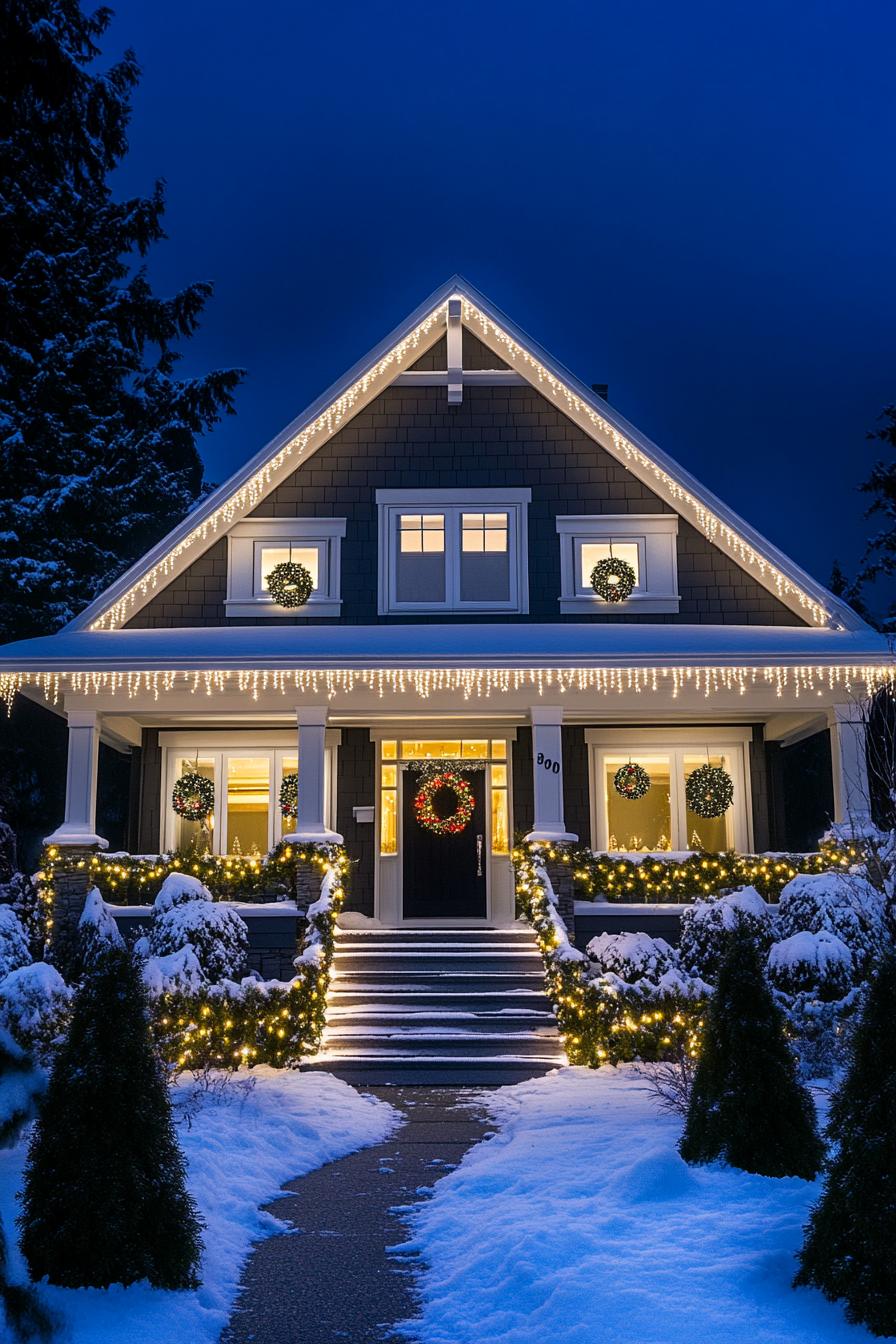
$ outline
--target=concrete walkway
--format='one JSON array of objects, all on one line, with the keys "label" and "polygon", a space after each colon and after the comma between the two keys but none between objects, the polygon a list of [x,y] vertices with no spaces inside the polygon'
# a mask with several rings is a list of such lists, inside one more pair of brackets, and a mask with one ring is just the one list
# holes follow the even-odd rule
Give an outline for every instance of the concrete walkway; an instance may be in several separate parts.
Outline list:
[{"label": "concrete walkway", "polygon": [[430,1186],[490,1129],[481,1111],[462,1104],[472,1096],[469,1090],[440,1087],[385,1087],[368,1089],[406,1114],[407,1120],[388,1141],[332,1162],[285,1186],[291,1193],[267,1207],[275,1216],[294,1225],[297,1232],[265,1239],[256,1246],[244,1271],[241,1292],[221,1344],[372,1344],[387,1340],[395,1323],[414,1315],[414,1278],[408,1267],[386,1253],[386,1247],[402,1242],[406,1233],[393,1207],[420,1201],[419,1187]]}]

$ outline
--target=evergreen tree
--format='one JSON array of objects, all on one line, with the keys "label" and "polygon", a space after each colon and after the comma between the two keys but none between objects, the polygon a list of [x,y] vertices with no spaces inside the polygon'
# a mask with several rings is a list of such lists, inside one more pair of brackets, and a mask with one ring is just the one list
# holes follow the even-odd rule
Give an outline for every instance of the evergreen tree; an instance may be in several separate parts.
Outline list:
[{"label": "evergreen tree", "polygon": [[[858,578],[852,590],[882,577],[892,578],[896,573],[896,452],[896,404],[886,406],[881,416],[882,425],[867,435],[870,440],[883,442],[889,450],[889,457],[876,462],[868,478],[859,488],[873,499],[866,513],[866,517],[880,517],[884,525],[870,540],[866,548]],[[896,602],[890,602],[881,624],[884,630],[896,630]]]},{"label": "evergreen tree", "polygon": [[219,371],[196,378],[175,378],[175,342],[194,333],[212,286],[199,282],[166,299],[155,296],[139,259],[164,235],[162,183],[148,197],[114,201],[107,178],[127,151],[126,133],[138,67],[133,51],[104,73],[92,68],[112,13],[105,7],[86,17],[76,0],[5,0],[0,13],[0,481],[0,639],[48,632],[76,613],[188,511],[201,489],[202,470],[195,439],[229,410],[240,371]]},{"label": "evergreen tree", "polygon": [[851,1043],[848,1073],[830,1111],[828,1134],[832,1147],[822,1197],[811,1212],[795,1283],[816,1286],[831,1300],[845,1299],[848,1320],[866,1325],[875,1335],[896,1335],[896,1274],[892,1249],[896,1236],[896,1056],[892,1027],[896,1004],[896,957],[891,952],[883,961],[869,991],[867,1002]]},{"label": "evergreen tree", "polygon": [[155,1286],[173,1289],[195,1287],[201,1250],[200,1219],[185,1184],[185,1164],[175,1134],[165,1079],[151,1041],[147,1001],[137,965],[124,948],[112,947],[94,963],[79,992],[67,1037],[58,1051],[29,1148],[23,1196],[22,1248],[33,1277],[68,1287],[128,1284],[145,1278]]},{"label": "evergreen tree", "polygon": [[811,1180],[819,1170],[823,1156],[812,1099],[799,1082],[795,1060],[786,1040],[784,1018],[768,986],[758,948],[745,930],[735,931],[730,938],[706,1017],[699,1060],[696,1067],[684,1132],[678,1149],[687,1163],[705,1163],[721,1159],[742,1170],[770,1176],[796,1175]]},{"label": "evergreen tree", "polygon": [[[53,1331],[53,1321],[42,1305],[34,1289],[28,1285],[10,1283],[8,1275],[8,1255],[4,1228],[0,1221],[0,1338],[18,1341],[51,1338]],[[6,1104],[0,1107],[0,1147],[8,1146],[15,1141],[22,1126],[30,1115],[34,1097],[28,1080],[33,1080],[33,1091],[39,1087],[24,1054],[15,1044],[5,1031],[0,1030],[0,1095]],[[15,1086],[16,1075],[19,1087]]]}]

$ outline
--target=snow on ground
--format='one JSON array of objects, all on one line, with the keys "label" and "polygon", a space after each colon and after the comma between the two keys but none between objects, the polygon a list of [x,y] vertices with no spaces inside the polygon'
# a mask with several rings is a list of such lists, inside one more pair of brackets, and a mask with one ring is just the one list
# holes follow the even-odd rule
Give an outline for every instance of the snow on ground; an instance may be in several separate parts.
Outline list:
[{"label": "snow on ground", "polygon": [[436,1344],[638,1344],[856,1344],[873,1338],[863,1329],[846,1325],[841,1309],[811,1289],[790,1289],[802,1225],[819,1187],[794,1178],[774,1180],[719,1167],[688,1168],[675,1151],[681,1121],[658,1112],[642,1081],[628,1068],[564,1068],[542,1078],[482,1095],[501,1130],[469,1151],[457,1169],[436,1183],[432,1198],[413,1209],[406,1252],[423,1254],[420,1318],[404,1326],[410,1338]]},{"label": "snow on ground", "polygon": [[[250,1072],[237,1074],[237,1086],[226,1090],[222,1101],[209,1096],[188,1130],[182,1123],[177,1130],[189,1165],[189,1185],[206,1222],[202,1268],[203,1285],[197,1292],[169,1292],[138,1285],[125,1288],[71,1290],[43,1287],[40,1295],[66,1323],[61,1338],[68,1344],[199,1344],[217,1340],[230,1312],[249,1245],[283,1226],[258,1206],[278,1196],[283,1182],[386,1137],[400,1117],[392,1108],[324,1073],[302,1073],[259,1066]],[[0,1211],[10,1244],[14,1241],[15,1198],[25,1154],[23,1141],[14,1149],[0,1152]],[[13,1275],[24,1278],[24,1269],[17,1250],[13,1252]],[[238,1084],[247,1077],[256,1085],[245,1095]]]}]

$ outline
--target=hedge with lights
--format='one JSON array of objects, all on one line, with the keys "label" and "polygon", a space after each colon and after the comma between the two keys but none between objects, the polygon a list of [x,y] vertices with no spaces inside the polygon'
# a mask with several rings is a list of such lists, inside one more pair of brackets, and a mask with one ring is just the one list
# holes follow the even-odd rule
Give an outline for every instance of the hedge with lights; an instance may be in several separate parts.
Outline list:
[{"label": "hedge with lights", "polygon": [[537,846],[517,846],[513,856],[518,904],[534,928],[544,962],[546,991],[552,1003],[568,1062],[593,1067],[635,1060],[654,1061],[678,1058],[683,1050],[696,1056],[706,1001],[669,993],[653,995],[637,987],[611,983],[606,978],[588,979],[586,959],[570,945],[565,926],[549,896],[541,860],[551,853]]}]

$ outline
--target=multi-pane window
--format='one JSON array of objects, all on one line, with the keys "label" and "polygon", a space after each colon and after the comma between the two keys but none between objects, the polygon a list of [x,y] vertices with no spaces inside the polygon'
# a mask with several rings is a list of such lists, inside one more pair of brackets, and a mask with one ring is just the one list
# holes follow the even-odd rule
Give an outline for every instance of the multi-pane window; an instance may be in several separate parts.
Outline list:
[{"label": "multi-pane window", "polygon": [[526,507],[531,493],[527,490],[460,492],[471,499],[469,505],[448,491],[426,491],[428,507],[410,492],[377,491],[380,513],[380,612],[423,611],[523,611],[527,609],[526,576]]}]

